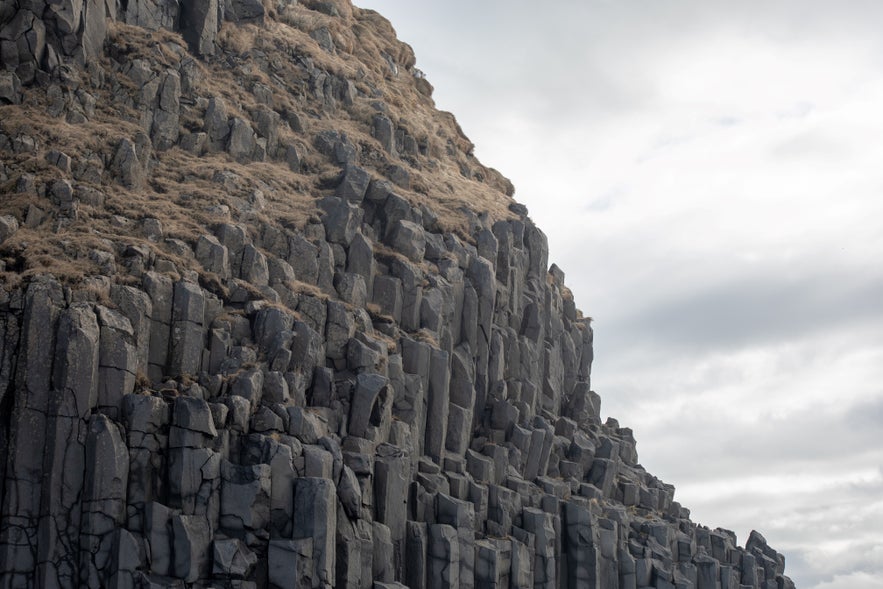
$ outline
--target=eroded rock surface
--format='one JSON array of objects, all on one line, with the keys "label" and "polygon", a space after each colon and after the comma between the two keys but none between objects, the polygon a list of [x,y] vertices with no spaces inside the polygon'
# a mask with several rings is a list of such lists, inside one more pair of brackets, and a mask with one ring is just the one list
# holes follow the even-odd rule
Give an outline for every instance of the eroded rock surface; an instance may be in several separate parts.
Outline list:
[{"label": "eroded rock surface", "polygon": [[784,559],[755,531],[742,548],[732,533],[695,524],[667,485],[640,466],[632,431],[600,416],[600,398],[591,388],[593,327],[575,307],[561,269],[549,264],[546,237],[512,198],[509,181],[477,162],[452,116],[436,111],[410,51],[380,16],[342,1],[36,1],[4,3],[0,13],[0,325],[0,587],[379,587],[787,589]]}]

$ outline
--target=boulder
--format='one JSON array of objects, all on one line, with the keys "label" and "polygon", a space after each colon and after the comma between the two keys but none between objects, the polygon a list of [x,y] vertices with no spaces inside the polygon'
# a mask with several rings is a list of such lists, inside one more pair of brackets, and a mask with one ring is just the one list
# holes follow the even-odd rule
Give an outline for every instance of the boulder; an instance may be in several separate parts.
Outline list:
[{"label": "boulder", "polygon": [[225,5],[229,8],[225,13],[225,18],[240,23],[261,23],[265,15],[265,10],[263,4],[260,0],[229,0]]},{"label": "boulder", "polygon": [[352,203],[357,204],[361,203],[364,198],[368,188],[371,178],[367,171],[355,165],[347,165],[335,193],[336,196]]},{"label": "boulder", "polygon": [[392,247],[404,255],[413,262],[418,263],[423,260],[426,244],[425,232],[421,226],[413,222],[405,220],[399,220],[394,224],[390,235],[389,242]]},{"label": "boulder", "polygon": [[138,188],[143,184],[145,171],[143,163],[140,160],[136,148],[135,143],[128,138],[124,138],[119,143],[110,167],[111,174],[122,184],[129,188]]},{"label": "boulder", "polygon": [[11,71],[2,71],[0,74],[0,104],[20,104],[22,100],[22,91],[21,82],[17,75]]},{"label": "boulder", "polygon": [[180,123],[179,110],[180,112],[181,80],[180,75],[175,70],[168,70],[163,75],[159,93],[158,103],[153,112],[153,119],[151,129],[151,137],[155,150],[167,150],[178,142]]},{"label": "boulder", "polygon": [[363,209],[353,204],[349,200],[335,196],[322,199],[319,203],[320,208],[324,211],[323,220],[326,236],[329,242],[348,246],[352,241],[361,223],[363,215]]},{"label": "boulder", "polygon": [[242,163],[253,160],[255,151],[257,145],[255,132],[247,121],[238,117],[233,117],[230,123],[230,130],[226,150],[233,158]]},{"label": "boulder", "polygon": [[204,57],[214,55],[216,48],[216,39],[220,24],[218,20],[219,9],[218,0],[194,0],[182,3],[181,18],[181,25],[184,38],[188,43],[193,52]]}]

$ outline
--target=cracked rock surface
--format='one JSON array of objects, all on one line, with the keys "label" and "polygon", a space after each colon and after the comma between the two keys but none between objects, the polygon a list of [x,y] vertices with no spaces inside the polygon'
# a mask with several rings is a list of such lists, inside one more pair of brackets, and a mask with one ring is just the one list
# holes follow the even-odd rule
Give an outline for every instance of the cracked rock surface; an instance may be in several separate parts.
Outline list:
[{"label": "cracked rock surface", "polygon": [[0,587],[225,588],[392,588],[789,589],[784,559],[755,531],[741,548],[733,532],[695,524],[673,489],[639,465],[634,434],[614,419],[600,420],[600,397],[591,388],[593,331],[549,257],[546,237],[514,200],[509,180],[479,163],[452,116],[434,109],[431,87],[416,67],[413,54],[381,16],[347,1],[166,0],[29,0],[4,3],[0,9],[0,482]]}]

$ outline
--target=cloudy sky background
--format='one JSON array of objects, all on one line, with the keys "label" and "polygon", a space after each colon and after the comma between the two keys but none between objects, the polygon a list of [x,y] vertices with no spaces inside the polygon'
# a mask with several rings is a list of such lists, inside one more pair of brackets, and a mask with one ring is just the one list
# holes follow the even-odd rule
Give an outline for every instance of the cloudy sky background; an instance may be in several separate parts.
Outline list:
[{"label": "cloudy sky background", "polygon": [[694,521],[735,530],[741,543],[755,527],[787,558],[787,571],[802,589],[883,589],[883,32],[883,3],[876,1],[561,0],[554,2],[356,0],[390,18],[401,39],[413,45],[419,66],[434,86],[436,105],[455,114],[483,162],[513,179],[517,196],[550,239],[551,259],[564,269],[581,310],[595,318],[594,388],[602,395],[604,413],[635,429],[642,465],[677,488],[676,498],[692,509]]}]

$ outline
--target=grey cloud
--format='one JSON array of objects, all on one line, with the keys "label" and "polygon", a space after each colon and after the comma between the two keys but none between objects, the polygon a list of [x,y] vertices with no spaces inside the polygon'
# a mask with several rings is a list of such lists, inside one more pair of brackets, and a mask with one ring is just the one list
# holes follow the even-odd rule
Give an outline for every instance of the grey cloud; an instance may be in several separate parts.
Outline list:
[{"label": "grey cloud", "polygon": [[865,573],[873,579],[879,579],[880,569],[879,563],[881,555],[879,550],[875,551],[870,545],[854,544],[849,550],[848,558],[821,558],[818,554],[797,546],[791,548],[786,561],[787,570],[799,572],[800,578],[799,589],[813,589],[817,587],[824,587],[828,589],[838,588],[861,589],[878,589],[881,584],[865,585],[856,584],[855,574]]},{"label": "grey cloud", "polygon": [[739,117],[729,116],[724,115],[715,118],[712,122],[717,125],[723,127],[730,127],[737,126],[743,122]]},{"label": "grey cloud", "polygon": [[832,160],[839,160],[846,156],[851,154],[852,150],[849,145],[845,145],[838,139],[822,131],[813,130],[801,132],[773,146],[770,150],[770,154],[774,159],[806,163],[809,158],[830,164]]},{"label": "grey cloud", "polygon": [[[849,409],[844,417],[843,422],[848,428],[865,429],[873,429],[876,433],[875,447],[883,448],[883,389],[881,389],[879,398],[864,402]],[[881,473],[883,473],[883,464],[881,464]]]},{"label": "grey cloud", "polygon": [[[835,477],[868,464],[883,465],[883,451],[880,444],[880,423],[869,420],[857,421],[814,407],[790,415],[785,419],[777,419],[767,416],[750,425],[738,422],[725,423],[726,415],[707,416],[688,413],[666,422],[641,429],[638,446],[639,457],[644,453],[643,439],[650,440],[654,462],[663,462],[650,469],[661,469],[672,482],[685,484],[727,478],[736,479],[760,474],[773,475],[784,473],[808,476],[825,475]],[[852,408],[849,413],[859,413],[869,405],[878,409],[883,400]],[[849,492],[861,491],[859,486]],[[763,408],[757,410],[763,416]]]},{"label": "grey cloud", "polygon": [[[805,337],[828,330],[854,326],[859,323],[880,322],[883,317],[883,275],[857,276],[845,274],[833,269],[823,269],[821,273],[794,278],[781,278],[770,274],[739,275],[729,282],[718,283],[700,290],[691,290],[687,284],[682,295],[672,300],[648,299],[649,305],[631,315],[617,317],[607,329],[607,344],[614,348],[627,346],[637,338],[670,348],[703,349],[711,345],[733,348]],[[791,269],[783,268],[783,274]]]},{"label": "grey cloud", "polygon": [[[871,461],[881,462],[883,454],[878,447],[870,446],[879,436],[874,428],[848,430],[839,428],[825,419],[800,421],[799,417],[783,422],[768,421],[753,431],[744,431],[743,435],[731,435],[719,446],[712,444],[712,452],[702,451],[693,465],[698,464],[703,469],[702,476],[726,476],[734,471],[746,475],[757,472],[772,474],[787,472],[797,474],[813,475],[827,472],[832,478],[850,467],[855,468]],[[682,476],[692,478],[689,469]],[[722,455],[728,457],[725,462],[720,459]]]}]

